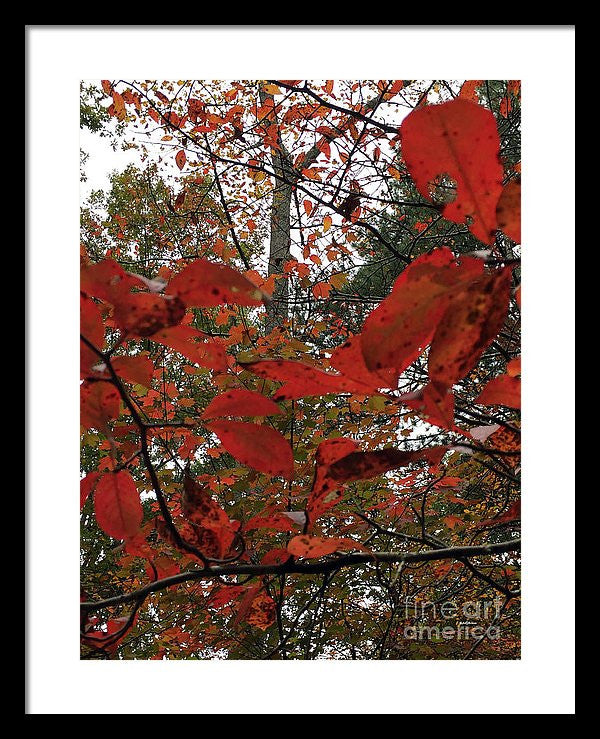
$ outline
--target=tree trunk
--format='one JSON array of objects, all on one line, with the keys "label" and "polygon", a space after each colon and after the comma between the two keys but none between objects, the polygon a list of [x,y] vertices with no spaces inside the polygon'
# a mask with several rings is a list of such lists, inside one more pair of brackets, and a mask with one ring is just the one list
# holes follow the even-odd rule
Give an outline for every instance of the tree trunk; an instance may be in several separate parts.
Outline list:
[{"label": "tree trunk", "polygon": [[[290,154],[285,147],[278,127],[277,135],[279,150],[272,149],[271,163],[275,176],[274,188],[272,197],[268,269],[268,276],[282,273],[284,265],[291,257],[290,249],[291,239],[291,208],[294,183],[300,178],[300,172],[294,168]],[[276,281],[273,295],[274,301],[267,306],[266,332],[268,333],[285,321],[288,316],[288,281],[284,278]],[[306,154],[302,163],[302,168],[309,168],[317,159],[320,153],[318,146],[314,145]],[[380,95],[365,103],[365,110],[374,111],[384,96]],[[262,106],[268,100],[274,101],[273,95],[267,92],[261,87],[259,91],[259,98]],[[350,117],[346,123],[338,127],[340,135],[351,122]],[[273,121],[277,126],[276,114],[273,114]]]},{"label": "tree trunk", "polygon": [[[281,274],[285,263],[291,258],[290,249],[291,238],[290,231],[290,216],[292,196],[292,186],[293,176],[286,151],[272,153],[272,167],[277,177],[274,187],[272,198],[268,269],[268,275]],[[267,317],[266,328],[267,332],[280,325],[288,317],[288,283],[286,279],[278,279],[275,284],[273,302],[267,306]]]}]

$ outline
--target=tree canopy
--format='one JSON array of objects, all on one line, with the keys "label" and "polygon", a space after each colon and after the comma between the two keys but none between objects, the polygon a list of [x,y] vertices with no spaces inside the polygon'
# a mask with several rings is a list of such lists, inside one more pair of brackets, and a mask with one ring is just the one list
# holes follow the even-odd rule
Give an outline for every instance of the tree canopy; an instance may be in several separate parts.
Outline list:
[{"label": "tree canopy", "polygon": [[516,659],[520,653],[520,82],[515,80],[347,80],[161,81],[106,80],[82,87],[81,124],[139,152],[139,162],[112,174],[109,190],[92,192],[81,207],[81,654],[83,659]]}]

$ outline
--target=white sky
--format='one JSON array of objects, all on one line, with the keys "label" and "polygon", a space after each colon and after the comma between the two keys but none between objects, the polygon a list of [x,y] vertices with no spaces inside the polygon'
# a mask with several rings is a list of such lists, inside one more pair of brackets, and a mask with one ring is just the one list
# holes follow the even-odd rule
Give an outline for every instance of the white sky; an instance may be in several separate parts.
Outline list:
[{"label": "white sky", "polygon": [[139,154],[135,149],[124,151],[120,149],[113,151],[109,140],[85,128],[80,130],[80,147],[89,157],[84,166],[84,170],[88,181],[80,183],[80,191],[82,202],[93,190],[109,188],[109,175],[114,170],[122,170],[132,163],[140,161]]}]

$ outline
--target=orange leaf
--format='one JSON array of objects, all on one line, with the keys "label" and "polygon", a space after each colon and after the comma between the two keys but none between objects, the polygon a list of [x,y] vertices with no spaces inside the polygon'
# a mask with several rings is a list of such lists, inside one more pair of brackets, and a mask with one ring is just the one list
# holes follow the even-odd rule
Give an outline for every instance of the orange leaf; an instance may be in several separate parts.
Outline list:
[{"label": "orange leaf", "polygon": [[313,295],[316,299],[320,299],[327,298],[330,293],[332,288],[331,285],[326,282],[320,282],[313,285],[312,290]]},{"label": "orange leaf", "polygon": [[180,170],[182,170],[186,163],[186,154],[184,150],[180,150],[176,155],[175,160],[177,165]]},{"label": "orange leaf", "polygon": [[463,84],[461,88],[459,93],[459,97],[470,101],[476,103],[480,102],[476,90],[483,84],[483,80],[466,80]]},{"label": "orange leaf", "polygon": [[275,602],[270,596],[263,592],[253,599],[252,603],[245,619],[247,623],[257,627],[264,631],[275,622],[277,610]]},{"label": "orange leaf", "polygon": [[508,362],[507,367],[507,375],[514,377],[521,375],[521,357],[519,356]]}]

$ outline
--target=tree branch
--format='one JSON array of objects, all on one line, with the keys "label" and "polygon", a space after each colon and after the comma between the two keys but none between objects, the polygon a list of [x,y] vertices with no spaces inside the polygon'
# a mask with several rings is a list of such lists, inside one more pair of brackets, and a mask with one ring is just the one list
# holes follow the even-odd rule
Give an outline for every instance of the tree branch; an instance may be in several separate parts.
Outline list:
[{"label": "tree branch", "polygon": [[333,559],[319,562],[291,561],[276,565],[240,564],[233,565],[211,566],[201,570],[187,571],[153,582],[133,592],[95,602],[84,602],[79,605],[86,612],[123,604],[185,582],[224,576],[248,575],[255,576],[291,574],[323,574],[333,572],[343,568],[378,562],[395,563],[408,563],[423,562],[447,559],[459,559],[480,555],[489,555],[520,551],[521,539],[514,539],[508,541],[476,546],[464,546],[405,553],[399,552],[380,552],[369,554],[362,553],[341,555]]}]

